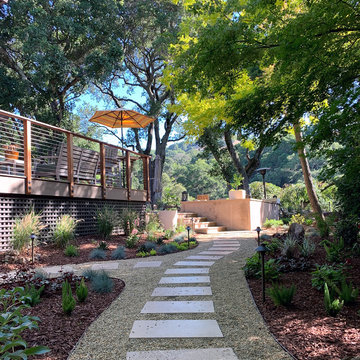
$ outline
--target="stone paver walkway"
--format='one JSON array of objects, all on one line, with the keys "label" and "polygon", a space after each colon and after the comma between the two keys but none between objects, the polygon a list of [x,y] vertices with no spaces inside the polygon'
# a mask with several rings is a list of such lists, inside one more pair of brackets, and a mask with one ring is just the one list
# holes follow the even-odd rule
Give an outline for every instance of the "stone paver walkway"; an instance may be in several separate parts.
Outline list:
[{"label": "stone paver walkway", "polygon": [[[246,257],[251,256],[256,246],[254,235],[244,232],[225,232],[214,235],[203,235],[197,248],[186,251],[155,258],[134,259],[67,266],[65,270],[80,273],[85,269],[105,269],[114,277],[122,278],[126,284],[124,291],[98,319],[91,324],[68,359],[73,360],[126,360],[234,360],[238,359],[255,360],[261,359],[272,360],[290,359],[269,333],[260,315],[254,305],[242,270]],[[60,267],[42,269],[51,276],[55,276]]]}]

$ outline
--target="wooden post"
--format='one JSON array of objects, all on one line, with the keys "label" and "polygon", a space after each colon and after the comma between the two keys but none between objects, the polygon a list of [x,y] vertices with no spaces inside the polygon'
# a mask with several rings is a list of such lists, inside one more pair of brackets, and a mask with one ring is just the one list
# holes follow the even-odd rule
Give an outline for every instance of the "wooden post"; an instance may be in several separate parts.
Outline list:
[{"label": "wooden post", "polygon": [[32,177],[31,166],[32,168],[31,155],[31,122],[28,120],[23,120],[24,132],[24,164],[25,186],[25,192],[26,196],[31,194]]},{"label": "wooden post", "polygon": [[105,161],[105,148],[104,143],[100,143],[100,164],[101,180],[102,194],[102,198],[105,199],[106,197],[106,180]]},{"label": "wooden post", "polygon": [[147,201],[150,201],[150,191],[149,181],[150,183],[149,176],[149,156],[148,158],[147,156],[142,158],[143,162],[143,173],[144,191],[145,189],[147,193],[146,196]]},{"label": "wooden post", "polygon": [[127,187],[128,197],[128,201],[130,201],[131,183],[131,165],[130,152],[128,151],[126,151],[126,179]]},{"label": "wooden post", "polygon": [[74,178],[73,159],[73,136],[71,133],[67,133],[67,167],[68,173],[69,193],[70,197],[74,197]]}]

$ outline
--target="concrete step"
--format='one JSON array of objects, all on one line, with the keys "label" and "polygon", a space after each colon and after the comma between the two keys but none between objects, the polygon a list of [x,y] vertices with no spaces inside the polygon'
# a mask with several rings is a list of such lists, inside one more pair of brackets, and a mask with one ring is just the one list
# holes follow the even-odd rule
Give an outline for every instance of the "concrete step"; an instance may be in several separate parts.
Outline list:
[{"label": "concrete step", "polygon": [[199,216],[195,213],[178,213],[178,218],[191,218]]},{"label": "concrete step", "polygon": [[194,222],[195,223],[206,222],[209,220],[205,217],[194,217],[192,218]]},{"label": "concrete step", "polygon": [[202,222],[194,223],[194,228],[197,229],[203,228],[212,227],[216,226],[216,222],[208,221],[209,222],[205,221],[200,221]]},{"label": "concrete step", "polygon": [[224,226],[211,226],[213,227],[208,227],[204,228],[196,229],[195,230],[196,233],[209,234],[217,233],[222,231],[226,231],[226,227]]}]

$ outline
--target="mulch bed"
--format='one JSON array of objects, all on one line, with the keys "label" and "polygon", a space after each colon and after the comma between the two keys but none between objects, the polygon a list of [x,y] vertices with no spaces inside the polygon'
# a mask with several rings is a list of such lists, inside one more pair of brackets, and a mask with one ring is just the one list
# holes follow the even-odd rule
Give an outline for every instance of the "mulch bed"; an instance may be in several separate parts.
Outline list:
[{"label": "mulch bed", "polygon": [[[91,251],[98,247],[99,243],[104,240],[99,236],[93,235],[91,236],[86,236],[77,238],[75,244],[79,250],[79,256],[73,257],[68,257],[64,255],[64,250],[58,248],[53,245],[48,245],[36,246],[34,249],[34,254],[39,255],[39,259],[35,261],[33,267],[53,266],[58,265],[75,264],[79,264],[93,261],[97,262],[111,260],[111,251],[116,249],[120,245],[125,246],[126,237],[121,235],[113,235],[105,242],[108,244],[109,250],[107,250],[107,258],[104,260],[90,260],[89,257]],[[3,263],[4,254],[0,253],[0,272],[4,273],[21,268],[23,265],[15,264],[7,264]],[[125,248],[126,255],[126,259],[135,258],[136,256],[137,248],[142,244],[146,242],[146,236],[142,235],[135,248],[131,249]],[[25,250],[22,256],[30,260],[30,250]],[[172,241],[170,240],[164,240],[164,244]]]},{"label": "mulch bed", "polygon": [[[328,316],[325,311],[323,292],[317,290],[311,286],[311,270],[302,272],[298,271],[283,273],[280,279],[282,284],[288,287],[292,284],[297,285],[292,307],[287,308],[280,306],[275,306],[269,296],[266,296],[266,302],[262,303],[261,279],[248,279],[248,283],[254,299],[270,330],[277,339],[296,359],[317,360],[339,360],[351,359],[360,355],[360,317],[358,313],[360,306],[359,297],[356,303],[350,306],[345,306],[336,318]],[[346,272],[348,278],[356,287],[360,288],[360,278],[357,273],[360,266],[360,257],[348,259],[348,264]],[[322,264],[326,262],[324,249],[320,245],[311,260],[313,264]],[[265,286],[270,287],[271,283]]]},{"label": "mulch bed", "polygon": [[50,348],[51,352],[41,356],[31,358],[46,360],[65,360],[80,338],[89,325],[116,299],[125,287],[125,283],[121,280],[117,279],[113,279],[114,283],[114,288],[111,293],[103,294],[96,293],[90,289],[89,283],[87,283],[89,290],[88,297],[84,303],[77,303],[73,313],[69,316],[64,314],[62,308],[61,289],[51,293],[47,292],[41,298],[41,302],[32,308],[26,309],[27,315],[38,316],[40,319],[38,330],[25,331],[22,335],[29,346],[42,345]]}]

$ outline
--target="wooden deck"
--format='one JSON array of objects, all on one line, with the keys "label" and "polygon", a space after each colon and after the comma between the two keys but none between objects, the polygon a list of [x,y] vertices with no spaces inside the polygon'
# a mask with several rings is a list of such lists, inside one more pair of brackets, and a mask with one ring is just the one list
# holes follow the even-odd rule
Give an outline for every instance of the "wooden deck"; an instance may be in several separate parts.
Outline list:
[{"label": "wooden deck", "polygon": [[14,114],[0,110],[0,194],[4,195],[60,197],[126,201],[145,202],[150,200],[149,185],[149,156],[138,153],[94,139]]}]

